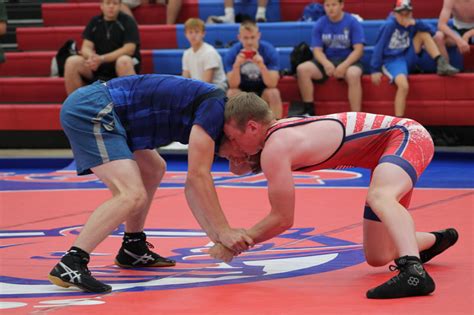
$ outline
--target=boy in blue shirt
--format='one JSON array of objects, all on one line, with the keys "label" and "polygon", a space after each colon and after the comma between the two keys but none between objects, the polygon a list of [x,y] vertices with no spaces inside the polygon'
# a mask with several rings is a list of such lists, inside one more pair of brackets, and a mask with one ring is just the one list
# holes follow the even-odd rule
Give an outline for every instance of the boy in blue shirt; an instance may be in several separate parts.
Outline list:
[{"label": "boy in blue shirt", "polygon": [[397,86],[397,90],[395,100],[395,116],[400,117],[404,116],[407,95],[409,90],[408,75],[416,67],[422,48],[436,61],[437,67],[437,73],[440,75],[453,75],[459,72],[459,70],[450,65],[447,61],[440,53],[440,51],[433,39],[434,31],[429,25],[420,20],[415,20],[412,16],[412,12],[413,8],[410,0],[397,0],[395,5],[393,14],[389,16],[379,33],[374,50],[371,61],[372,82],[377,85],[381,83],[382,71]]},{"label": "boy in blue shirt", "polygon": [[226,54],[224,60],[224,67],[227,74],[229,89],[227,94],[229,97],[239,93],[240,91],[253,92],[261,96],[269,105],[277,120],[282,117],[282,102],[280,93],[277,87],[279,80],[279,55],[273,45],[265,41],[260,40],[261,34],[256,23],[252,21],[246,21],[241,24],[238,37],[239,41],[230,48]]},{"label": "boy in blue shirt", "polygon": [[348,97],[351,111],[361,111],[362,95],[361,77],[363,73],[362,65],[359,61],[363,54],[365,39],[362,26],[358,20],[350,14],[343,12],[344,4],[344,0],[324,0],[324,8],[326,15],[317,20],[313,28],[312,37],[312,47],[315,60],[305,62],[297,66],[297,76],[298,84],[303,104],[299,103],[292,104],[289,115],[314,114],[314,91],[313,80],[318,83],[322,83],[330,77],[334,77],[338,79],[344,79],[348,85]]}]

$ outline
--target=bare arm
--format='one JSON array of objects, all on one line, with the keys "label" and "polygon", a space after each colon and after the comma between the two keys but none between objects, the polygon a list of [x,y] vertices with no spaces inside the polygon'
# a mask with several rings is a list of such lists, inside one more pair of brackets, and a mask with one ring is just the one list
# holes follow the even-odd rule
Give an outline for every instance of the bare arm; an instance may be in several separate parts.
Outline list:
[{"label": "bare arm", "polygon": [[95,46],[93,42],[89,40],[85,39],[84,38],[81,48],[81,55],[86,59],[87,59],[91,57],[95,54]]},{"label": "bare arm", "polygon": [[329,64],[332,64],[329,59],[328,60],[322,48],[317,47],[313,49],[313,54],[315,58],[321,65],[325,66]]},{"label": "bare arm", "polygon": [[315,47],[313,51],[313,55],[314,55],[316,60],[322,65],[325,71],[327,76],[333,76],[335,70],[335,66],[334,65],[327,57],[324,52],[322,48],[318,47]]},{"label": "bare arm", "polygon": [[449,19],[451,18],[453,6],[454,6],[454,0],[444,0],[442,10],[441,10],[438,22],[438,29],[446,35],[446,36],[450,38],[456,42],[460,40],[462,40],[459,35],[448,26]]},{"label": "bare arm", "polygon": [[202,81],[206,82],[211,83],[213,82],[214,74],[216,69],[215,68],[211,68],[204,71],[202,77]]},{"label": "bare arm", "polygon": [[220,242],[227,247],[232,248],[235,252],[240,252],[247,249],[249,244],[254,243],[246,234],[239,230],[231,229],[225,216],[220,206],[210,171],[213,162],[214,154],[214,142],[210,136],[198,125],[194,125],[190,135],[188,153],[188,172],[185,185],[185,193],[187,201],[196,219],[212,241],[216,243]]},{"label": "bare arm", "polygon": [[276,88],[278,84],[279,80],[279,75],[278,71],[270,70],[267,69],[265,65],[264,68],[260,68],[262,76],[263,82],[264,82],[266,87],[271,88]]},{"label": "bare arm", "polygon": [[263,150],[261,161],[263,170],[268,182],[268,195],[271,207],[271,212],[246,232],[256,243],[262,242],[278,235],[293,226],[294,214],[295,195],[293,178],[291,168],[291,161],[287,150],[286,153],[282,145],[277,145],[282,148],[275,149],[268,147]]},{"label": "bare arm", "polygon": [[266,87],[271,88],[276,88],[278,84],[279,80],[279,75],[278,71],[268,69],[261,55],[257,53],[253,58],[252,62],[256,63],[260,70],[262,77],[262,79]]},{"label": "bare arm", "polygon": [[242,64],[245,60],[245,56],[241,53],[239,53],[236,58],[233,65],[232,70],[227,73],[227,78],[229,85],[230,88],[237,89],[239,86],[241,81],[240,68]]}]

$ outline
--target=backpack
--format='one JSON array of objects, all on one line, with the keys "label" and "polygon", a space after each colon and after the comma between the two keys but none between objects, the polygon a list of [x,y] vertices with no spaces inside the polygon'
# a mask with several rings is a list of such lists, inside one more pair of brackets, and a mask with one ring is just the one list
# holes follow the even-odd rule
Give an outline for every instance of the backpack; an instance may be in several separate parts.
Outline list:
[{"label": "backpack", "polygon": [[306,61],[314,59],[313,58],[313,54],[309,46],[306,42],[301,42],[293,48],[292,53],[291,51],[290,55],[291,73],[294,74],[296,73],[296,69],[298,65]]},{"label": "backpack", "polygon": [[55,76],[64,77],[64,69],[65,63],[67,58],[73,55],[77,55],[76,41],[69,39],[62,45],[56,54],[52,59],[51,64],[51,76]]},{"label": "backpack", "polygon": [[310,3],[304,7],[303,14],[301,18],[298,20],[302,21],[309,22],[318,20],[321,17],[325,15],[324,6],[319,3]]}]

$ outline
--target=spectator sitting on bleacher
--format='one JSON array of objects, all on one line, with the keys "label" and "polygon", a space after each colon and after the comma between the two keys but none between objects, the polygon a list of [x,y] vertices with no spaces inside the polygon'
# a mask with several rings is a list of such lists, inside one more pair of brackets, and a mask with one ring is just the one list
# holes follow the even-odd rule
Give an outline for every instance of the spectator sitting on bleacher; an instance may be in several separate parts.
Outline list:
[{"label": "spectator sitting on bleacher", "polygon": [[156,1],[150,0],[123,0],[121,6],[121,11],[133,17],[134,17],[132,10],[141,5],[150,3],[155,2],[161,3],[166,5],[166,24],[175,24],[177,20],[182,4],[182,0],[160,0]]},{"label": "spectator sitting on bleacher", "polygon": [[232,96],[242,91],[255,93],[262,97],[269,105],[276,119],[282,118],[282,102],[280,93],[277,87],[279,80],[279,56],[274,46],[267,42],[260,40],[261,34],[255,22],[251,21],[246,21],[241,24],[238,37],[239,41],[232,46],[225,55],[224,64],[229,85],[228,96]]},{"label": "spectator sitting on bleacher", "polygon": [[361,24],[355,17],[343,11],[344,5],[344,0],[324,0],[324,8],[326,15],[317,20],[313,28],[312,35],[312,47],[315,60],[307,61],[297,66],[297,80],[300,93],[303,103],[293,103],[290,108],[288,116],[309,114],[314,115],[314,92],[313,79],[317,83],[322,83],[330,77],[334,77],[338,79],[344,79],[348,85],[348,98],[351,111],[361,111],[362,97],[362,92],[361,77],[363,73],[363,67],[360,60],[363,54],[365,39],[363,29]]},{"label": "spectator sitting on bleacher", "polygon": [[450,65],[446,59],[441,55],[439,49],[433,39],[434,31],[430,26],[420,20],[415,20],[412,16],[412,6],[410,0],[397,0],[394,8],[394,12],[386,20],[378,34],[371,61],[372,81],[374,84],[379,85],[382,77],[382,72],[389,77],[390,81],[395,83],[397,90],[395,98],[395,116],[400,117],[404,115],[406,104],[406,100],[409,90],[408,73],[414,70],[417,65],[422,48],[436,61],[437,67],[437,73],[440,75],[453,75],[459,72],[459,70]]},{"label": "spectator sitting on bleacher", "polygon": [[[0,37],[6,34],[7,28],[7,16],[5,4],[2,1],[0,4]],[[0,63],[3,63],[5,60],[3,49],[1,45],[0,46]]]},{"label": "spectator sitting on bleacher", "polygon": [[125,14],[120,12],[121,0],[102,0],[100,7],[103,14],[99,16],[93,17],[83,32],[83,41],[80,55],[71,56],[66,60],[64,73],[66,92],[69,94],[78,88],[99,79],[106,81],[115,77],[120,76],[132,75],[138,73],[140,68],[139,34],[137,25],[133,18]]},{"label": "spectator sitting on bleacher", "polygon": [[[224,0],[224,14],[226,15],[220,16],[210,16],[207,21],[209,23],[236,23],[236,18],[234,6],[234,0]],[[266,9],[268,0],[258,0],[258,5],[255,18],[256,22],[266,22]]]},{"label": "spectator sitting on bleacher", "polygon": [[205,31],[205,25],[202,20],[195,18],[189,18],[184,25],[185,35],[192,46],[184,52],[182,60],[182,76],[195,79],[214,84],[218,87],[225,91],[227,90],[226,76],[224,71],[222,59],[220,55],[214,47],[204,41]]},{"label": "spectator sitting on bleacher", "polygon": [[[438,26],[438,31],[434,37],[440,49],[441,54],[449,61],[449,56],[445,46],[457,46],[460,53],[465,54],[470,52],[469,44],[474,45],[474,0],[444,0],[442,10],[439,17]],[[452,24],[448,22],[452,14],[453,19]]]}]

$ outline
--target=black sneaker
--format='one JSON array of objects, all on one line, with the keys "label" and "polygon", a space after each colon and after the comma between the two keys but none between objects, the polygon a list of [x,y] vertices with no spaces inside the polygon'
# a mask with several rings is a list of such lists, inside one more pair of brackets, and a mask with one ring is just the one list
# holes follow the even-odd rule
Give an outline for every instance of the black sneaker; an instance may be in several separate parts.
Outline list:
[{"label": "black sneaker", "polygon": [[314,103],[312,102],[307,102],[295,101],[290,104],[287,117],[300,116],[314,116]]},{"label": "black sneaker", "polygon": [[395,260],[396,266],[390,265],[390,271],[399,270],[400,273],[378,287],[368,290],[366,296],[371,299],[385,299],[427,295],[431,293],[435,290],[435,284],[433,280],[426,271],[425,271],[421,262],[417,257],[409,256],[404,256]]},{"label": "black sneaker", "polygon": [[436,240],[433,246],[430,248],[420,252],[420,258],[422,263],[426,263],[436,256],[440,254],[450,247],[456,243],[458,239],[458,235],[457,231],[453,228],[448,228],[448,229],[432,232],[430,232],[436,236]]},{"label": "black sneaker", "polygon": [[48,276],[49,281],[58,286],[68,288],[66,287],[75,286],[86,292],[101,293],[106,293],[111,291],[112,287],[95,279],[91,274],[87,266],[89,259],[86,255],[74,254],[70,252],[62,257],[61,261],[54,267]]},{"label": "black sneaker", "polygon": [[115,259],[115,264],[121,267],[126,268],[153,267],[164,267],[175,266],[176,262],[173,260],[165,258],[150,250],[150,248],[155,248],[152,244],[146,241],[146,235],[143,233],[133,233],[135,237],[124,236],[123,242],[118,254]]}]

